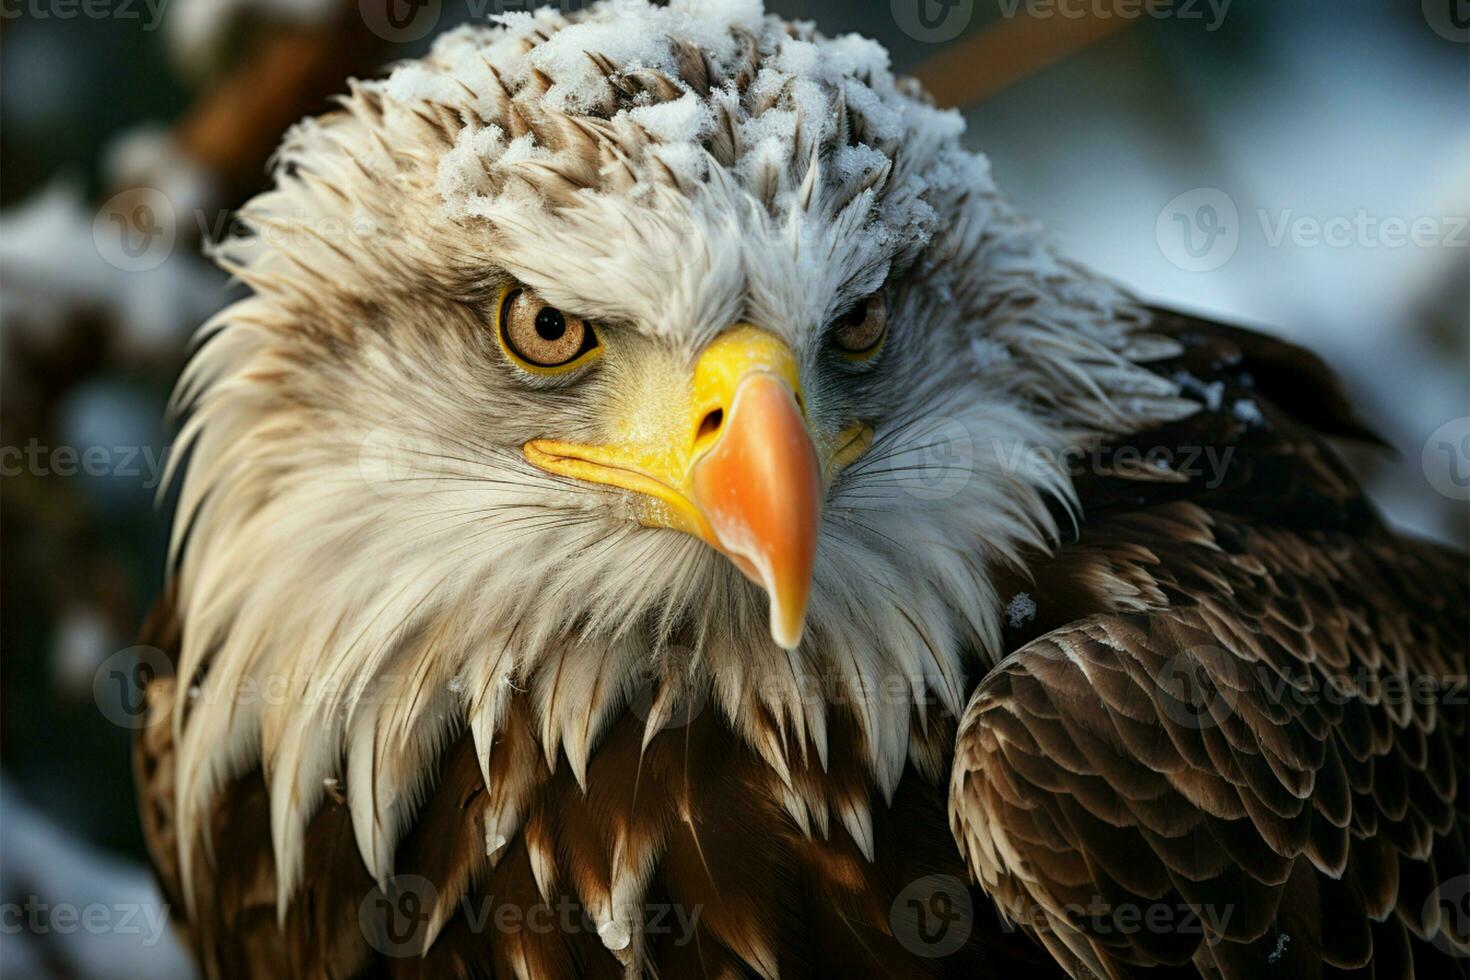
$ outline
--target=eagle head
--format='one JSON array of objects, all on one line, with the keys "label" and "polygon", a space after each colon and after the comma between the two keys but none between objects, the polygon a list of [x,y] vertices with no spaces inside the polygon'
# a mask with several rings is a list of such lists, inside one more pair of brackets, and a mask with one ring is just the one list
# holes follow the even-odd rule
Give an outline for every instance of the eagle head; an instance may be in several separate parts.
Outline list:
[{"label": "eagle head", "polygon": [[654,730],[681,704],[707,703],[776,767],[792,752],[825,754],[831,715],[845,711],[876,785],[892,792],[928,710],[960,714],[969,672],[997,655],[1003,606],[992,571],[1052,542],[1072,500],[1065,450],[1190,411],[1173,384],[1137,366],[1166,343],[1136,330],[1147,317],[1127,296],[1061,262],[997,193],[984,158],[961,147],[962,121],[893,73],[879,44],[766,16],[758,0],[616,0],[571,15],[548,9],[456,30],[382,80],[355,83],[337,111],[293,128],[277,157],[275,188],[249,202],[218,257],[252,292],[213,320],[179,387],[185,465],[174,542],[178,608],[186,625],[179,671],[197,690],[175,708],[182,837],[196,832],[207,801],[229,777],[259,763],[269,782],[273,845],[282,897],[299,881],[304,828],[327,783],[345,770],[354,829],[369,870],[382,877],[438,751],[467,728],[486,767],[512,695],[525,698],[548,764],[565,757],[579,778],[608,723],[641,703]]}]

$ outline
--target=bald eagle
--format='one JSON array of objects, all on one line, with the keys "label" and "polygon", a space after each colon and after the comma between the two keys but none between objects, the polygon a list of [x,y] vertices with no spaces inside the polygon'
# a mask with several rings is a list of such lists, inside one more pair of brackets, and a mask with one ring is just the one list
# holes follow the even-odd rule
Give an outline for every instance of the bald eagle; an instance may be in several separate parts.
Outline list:
[{"label": "bald eagle", "polygon": [[177,390],[182,468],[167,591],[145,631],[174,667],[153,680],[135,758],[145,836],[178,925],[208,976],[813,977],[1442,976],[1467,964],[1466,584],[1464,558],[1393,534],[1326,442],[1369,437],[1319,360],[1253,333],[1156,310],[1061,259],[997,191],[984,158],[961,148],[962,122],[892,71],[880,45],[767,16],[757,0],[615,0],[572,15],[549,9],[458,30],[285,137],[272,189],[249,202],[218,260],[252,291],[209,323]]}]

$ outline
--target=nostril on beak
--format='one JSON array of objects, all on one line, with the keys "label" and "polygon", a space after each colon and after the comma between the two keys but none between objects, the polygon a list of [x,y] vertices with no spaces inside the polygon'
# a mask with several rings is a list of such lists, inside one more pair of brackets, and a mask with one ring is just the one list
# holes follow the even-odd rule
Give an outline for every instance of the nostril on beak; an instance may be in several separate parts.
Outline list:
[{"label": "nostril on beak", "polygon": [[702,444],[717,435],[723,425],[723,408],[716,408],[707,413],[701,421],[696,438],[696,444]]}]

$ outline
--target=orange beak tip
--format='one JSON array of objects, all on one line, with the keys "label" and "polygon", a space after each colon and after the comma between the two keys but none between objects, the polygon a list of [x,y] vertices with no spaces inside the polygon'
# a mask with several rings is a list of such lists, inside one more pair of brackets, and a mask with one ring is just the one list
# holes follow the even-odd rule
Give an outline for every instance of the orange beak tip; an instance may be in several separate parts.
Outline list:
[{"label": "orange beak tip", "polygon": [[751,579],[764,587],[770,600],[770,627],[773,640],[785,650],[795,649],[801,641],[814,564],[820,518],[822,490],[819,460],[792,392],[785,382],[767,373],[756,373],[741,381],[719,440],[696,466],[694,476],[695,497],[717,537],[719,546]]},{"label": "orange beak tip", "polygon": [[770,624],[772,638],[777,645],[788,651],[797,649],[800,644],[804,631],[805,610],[790,611],[782,608],[782,604],[773,600],[771,605]]}]

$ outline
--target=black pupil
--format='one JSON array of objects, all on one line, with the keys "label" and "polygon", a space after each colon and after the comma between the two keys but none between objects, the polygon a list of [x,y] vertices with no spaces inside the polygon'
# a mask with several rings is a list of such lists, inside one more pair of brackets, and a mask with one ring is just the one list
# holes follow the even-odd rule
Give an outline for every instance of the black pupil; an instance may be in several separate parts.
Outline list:
[{"label": "black pupil", "polygon": [[564,315],[559,310],[549,307],[543,307],[537,315],[535,322],[535,328],[539,337],[547,341],[555,341],[561,339],[566,331],[567,327]]},{"label": "black pupil", "polygon": [[867,309],[866,304],[862,304],[847,313],[843,319],[844,325],[850,327],[857,327],[862,325],[866,321],[867,315]]}]

